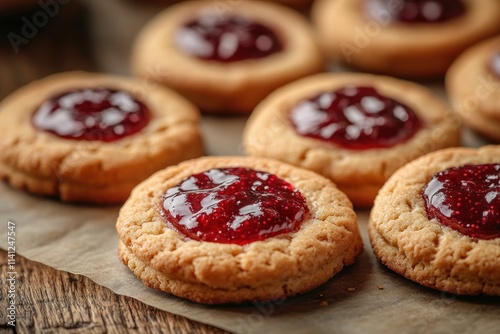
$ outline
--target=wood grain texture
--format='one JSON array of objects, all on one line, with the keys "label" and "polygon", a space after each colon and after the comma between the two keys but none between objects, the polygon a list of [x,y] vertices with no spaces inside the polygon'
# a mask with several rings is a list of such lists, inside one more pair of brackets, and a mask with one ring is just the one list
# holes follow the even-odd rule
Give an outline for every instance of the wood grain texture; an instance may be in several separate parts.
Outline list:
[{"label": "wood grain texture", "polygon": [[171,314],[146,305],[134,299],[116,294],[107,289],[96,284],[86,277],[56,270],[36,262],[30,261],[20,256],[16,256],[16,316],[17,324],[15,328],[7,325],[8,320],[6,312],[7,298],[7,286],[6,281],[8,269],[7,262],[7,252],[0,250],[0,285],[2,289],[0,296],[0,333],[169,333],[188,334],[201,333],[222,334],[226,332],[216,328],[189,320],[183,317]]}]

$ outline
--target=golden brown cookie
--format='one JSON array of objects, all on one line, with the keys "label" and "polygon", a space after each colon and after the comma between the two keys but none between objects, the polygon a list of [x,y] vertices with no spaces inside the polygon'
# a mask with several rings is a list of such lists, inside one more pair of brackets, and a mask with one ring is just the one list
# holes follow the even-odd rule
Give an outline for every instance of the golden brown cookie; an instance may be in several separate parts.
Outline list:
[{"label": "golden brown cookie", "polygon": [[319,74],[296,82],[281,88],[272,94],[261,103],[250,117],[244,131],[243,139],[246,152],[252,155],[274,158],[314,171],[332,180],[351,200],[355,206],[364,207],[371,206],[378,191],[393,172],[409,161],[434,150],[460,144],[459,121],[429,90],[417,84],[392,78],[365,74]]},{"label": "golden brown cookie", "polygon": [[[458,55],[470,46],[488,37],[500,32],[500,2],[496,0],[461,0],[435,1],[431,4],[427,1],[404,1],[364,0],[317,0],[313,6],[312,17],[325,50],[330,57],[363,70],[400,76],[423,77],[443,75],[449,66]],[[414,7],[421,8],[420,13],[414,12]],[[442,8],[440,3],[445,5],[448,10]],[[402,8],[404,12],[399,15]],[[421,22],[427,20],[432,22]]]},{"label": "golden brown cookie", "polygon": [[487,146],[479,149],[453,148],[431,153],[408,164],[396,172],[384,186],[377,197],[370,216],[369,233],[374,252],[384,265],[407,278],[428,287],[456,294],[473,295],[479,294],[500,295],[500,146]]},{"label": "golden brown cookie", "polygon": [[446,88],[452,104],[453,109],[460,115],[466,124],[468,126],[477,132],[494,141],[500,142],[500,37],[494,37],[470,48],[459,57],[449,69],[446,76]]},{"label": "golden brown cookie", "polygon": [[144,80],[150,80],[177,90],[196,104],[204,111],[232,113],[249,113],[260,100],[278,87],[294,80],[319,71],[324,68],[324,61],[312,31],[305,18],[295,11],[280,5],[261,1],[240,1],[222,0],[217,2],[189,1],[167,8],[149,23],[139,35],[133,49],[132,64],[133,72]]},{"label": "golden brown cookie", "polygon": [[120,211],[116,226],[120,238],[119,253],[121,259],[147,286],[198,302],[210,304],[235,303],[282,298],[305,292],[324,283],[347,265],[352,264],[363,248],[356,221],[356,216],[348,199],[329,180],[309,171],[269,159],[244,157],[206,157],[185,162],[157,173],[136,187]]},{"label": "golden brown cookie", "polygon": [[125,201],[133,187],[157,170],[189,158],[200,156],[203,152],[201,138],[198,125],[199,115],[195,107],[177,94],[164,88],[144,87],[140,82],[118,77],[80,72],[70,72],[50,76],[21,88],[3,100],[0,106],[0,177],[13,186],[37,194],[61,197],[62,201],[97,203],[115,203]]}]

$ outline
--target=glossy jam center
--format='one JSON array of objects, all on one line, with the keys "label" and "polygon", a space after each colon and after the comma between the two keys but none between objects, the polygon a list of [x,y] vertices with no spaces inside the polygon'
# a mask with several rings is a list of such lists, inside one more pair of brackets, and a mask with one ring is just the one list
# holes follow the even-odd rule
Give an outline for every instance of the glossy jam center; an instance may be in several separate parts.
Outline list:
[{"label": "glossy jam center", "polygon": [[32,123],[37,129],[49,132],[66,139],[83,140],[95,140],[110,142],[138,132],[147,125],[151,117],[149,109],[142,103],[125,91],[115,90],[104,88],[89,88],[69,91],[46,100],[35,112],[32,117]]},{"label": "glossy jam center", "polygon": [[421,126],[418,117],[410,108],[395,100],[381,95],[372,87],[363,87],[347,86],[334,92],[324,92],[308,100],[302,101],[291,110],[290,119],[297,133],[301,135],[333,143],[348,149],[359,150],[388,147],[404,142],[416,133]]},{"label": "glossy jam center", "polygon": [[434,175],[423,191],[423,196],[429,220],[435,218],[442,224],[452,228],[463,234],[474,238],[487,240],[500,237],[500,164],[485,164],[483,165],[467,165],[442,171]]},{"label": "glossy jam center", "polygon": [[244,18],[235,16],[229,17],[221,17],[213,15],[204,15],[195,20],[190,22],[179,28],[176,34],[176,42],[178,47],[185,52],[202,59],[223,62],[231,62],[251,59],[262,58],[282,50],[282,43],[271,29],[259,23],[250,21]]},{"label": "glossy jam center", "polygon": [[305,200],[299,191],[293,189],[292,185],[271,174],[246,168],[223,168],[219,169],[211,169],[205,172],[191,176],[166,192],[163,199],[163,211],[166,219],[180,232],[190,239],[221,243],[230,243],[244,245],[255,241],[298,230],[309,211]]},{"label": "glossy jam center", "polygon": [[500,78],[500,51],[496,51],[490,58],[488,64],[488,66],[491,72],[498,78]]},{"label": "glossy jam center", "polygon": [[432,23],[445,22],[461,16],[466,12],[466,7],[463,1],[459,0],[373,0],[368,0],[368,9],[372,16],[381,20],[387,21],[388,20],[404,23]]}]

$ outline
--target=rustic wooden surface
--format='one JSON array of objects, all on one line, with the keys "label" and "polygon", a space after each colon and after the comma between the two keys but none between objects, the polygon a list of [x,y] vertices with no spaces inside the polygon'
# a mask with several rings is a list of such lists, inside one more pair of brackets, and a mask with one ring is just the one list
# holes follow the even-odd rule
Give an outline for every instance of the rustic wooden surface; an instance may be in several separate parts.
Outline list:
[{"label": "rustic wooden surface", "polygon": [[6,304],[7,306],[6,279],[8,270],[7,261],[7,254],[4,250],[0,250],[0,279],[2,290],[0,294],[0,333],[137,333],[170,333],[187,334],[202,333],[221,334],[226,332],[210,326],[191,321],[185,318],[156,309],[131,298],[117,295],[106,288],[99,286],[86,277],[56,270],[36,262],[30,261],[20,256],[16,256],[16,270],[17,274],[16,289],[16,315],[17,324],[15,328],[7,325]]}]

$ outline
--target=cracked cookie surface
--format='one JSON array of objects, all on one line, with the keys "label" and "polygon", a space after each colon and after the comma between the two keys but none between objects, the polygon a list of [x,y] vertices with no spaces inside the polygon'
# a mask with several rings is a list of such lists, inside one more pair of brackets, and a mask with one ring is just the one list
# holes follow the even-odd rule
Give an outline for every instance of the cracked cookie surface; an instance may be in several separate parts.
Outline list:
[{"label": "cracked cookie surface", "polygon": [[378,195],[371,213],[368,229],[371,243],[375,254],[384,265],[407,278],[428,287],[452,293],[468,295],[484,294],[489,295],[500,295],[500,237],[489,240],[474,239],[440,223],[435,219],[428,219],[422,196],[422,191],[433,175],[448,168],[469,165],[500,163],[500,146],[487,146],[479,149],[458,148],[447,149],[429,154],[410,163],[396,172],[384,186]]},{"label": "cracked cookie surface", "polygon": [[[203,151],[201,136],[199,130],[199,115],[195,107],[177,94],[164,88],[145,89],[140,82],[118,77],[80,72],[70,72],[50,76],[21,88],[3,100],[0,107],[0,177],[15,187],[23,189],[35,194],[61,197],[62,201],[96,203],[102,204],[123,202],[128,196],[132,188],[157,170],[190,158],[200,156]],[[50,97],[77,88],[109,87],[129,92],[148,106],[152,115],[148,124],[139,132],[112,142],[105,142],[93,140],[68,140],[48,132],[38,130],[32,125],[31,118],[36,109]]]},{"label": "cracked cookie surface", "polygon": [[[362,250],[362,243],[358,230],[356,216],[348,199],[329,180],[311,172],[276,161],[262,158],[236,157],[208,157],[185,162],[158,172],[135,188],[131,196],[121,209],[116,226],[120,238],[119,253],[121,259],[147,286],[198,302],[210,304],[234,303],[281,298],[305,292],[324,283],[344,267],[352,263]],[[275,236],[262,241],[255,241],[245,245],[219,243],[190,240],[168,226],[167,222],[161,212],[162,197],[166,191],[188,177],[210,169],[225,167],[246,167],[274,174],[289,183],[303,195],[309,208],[309,214],[298,231]]]}]

